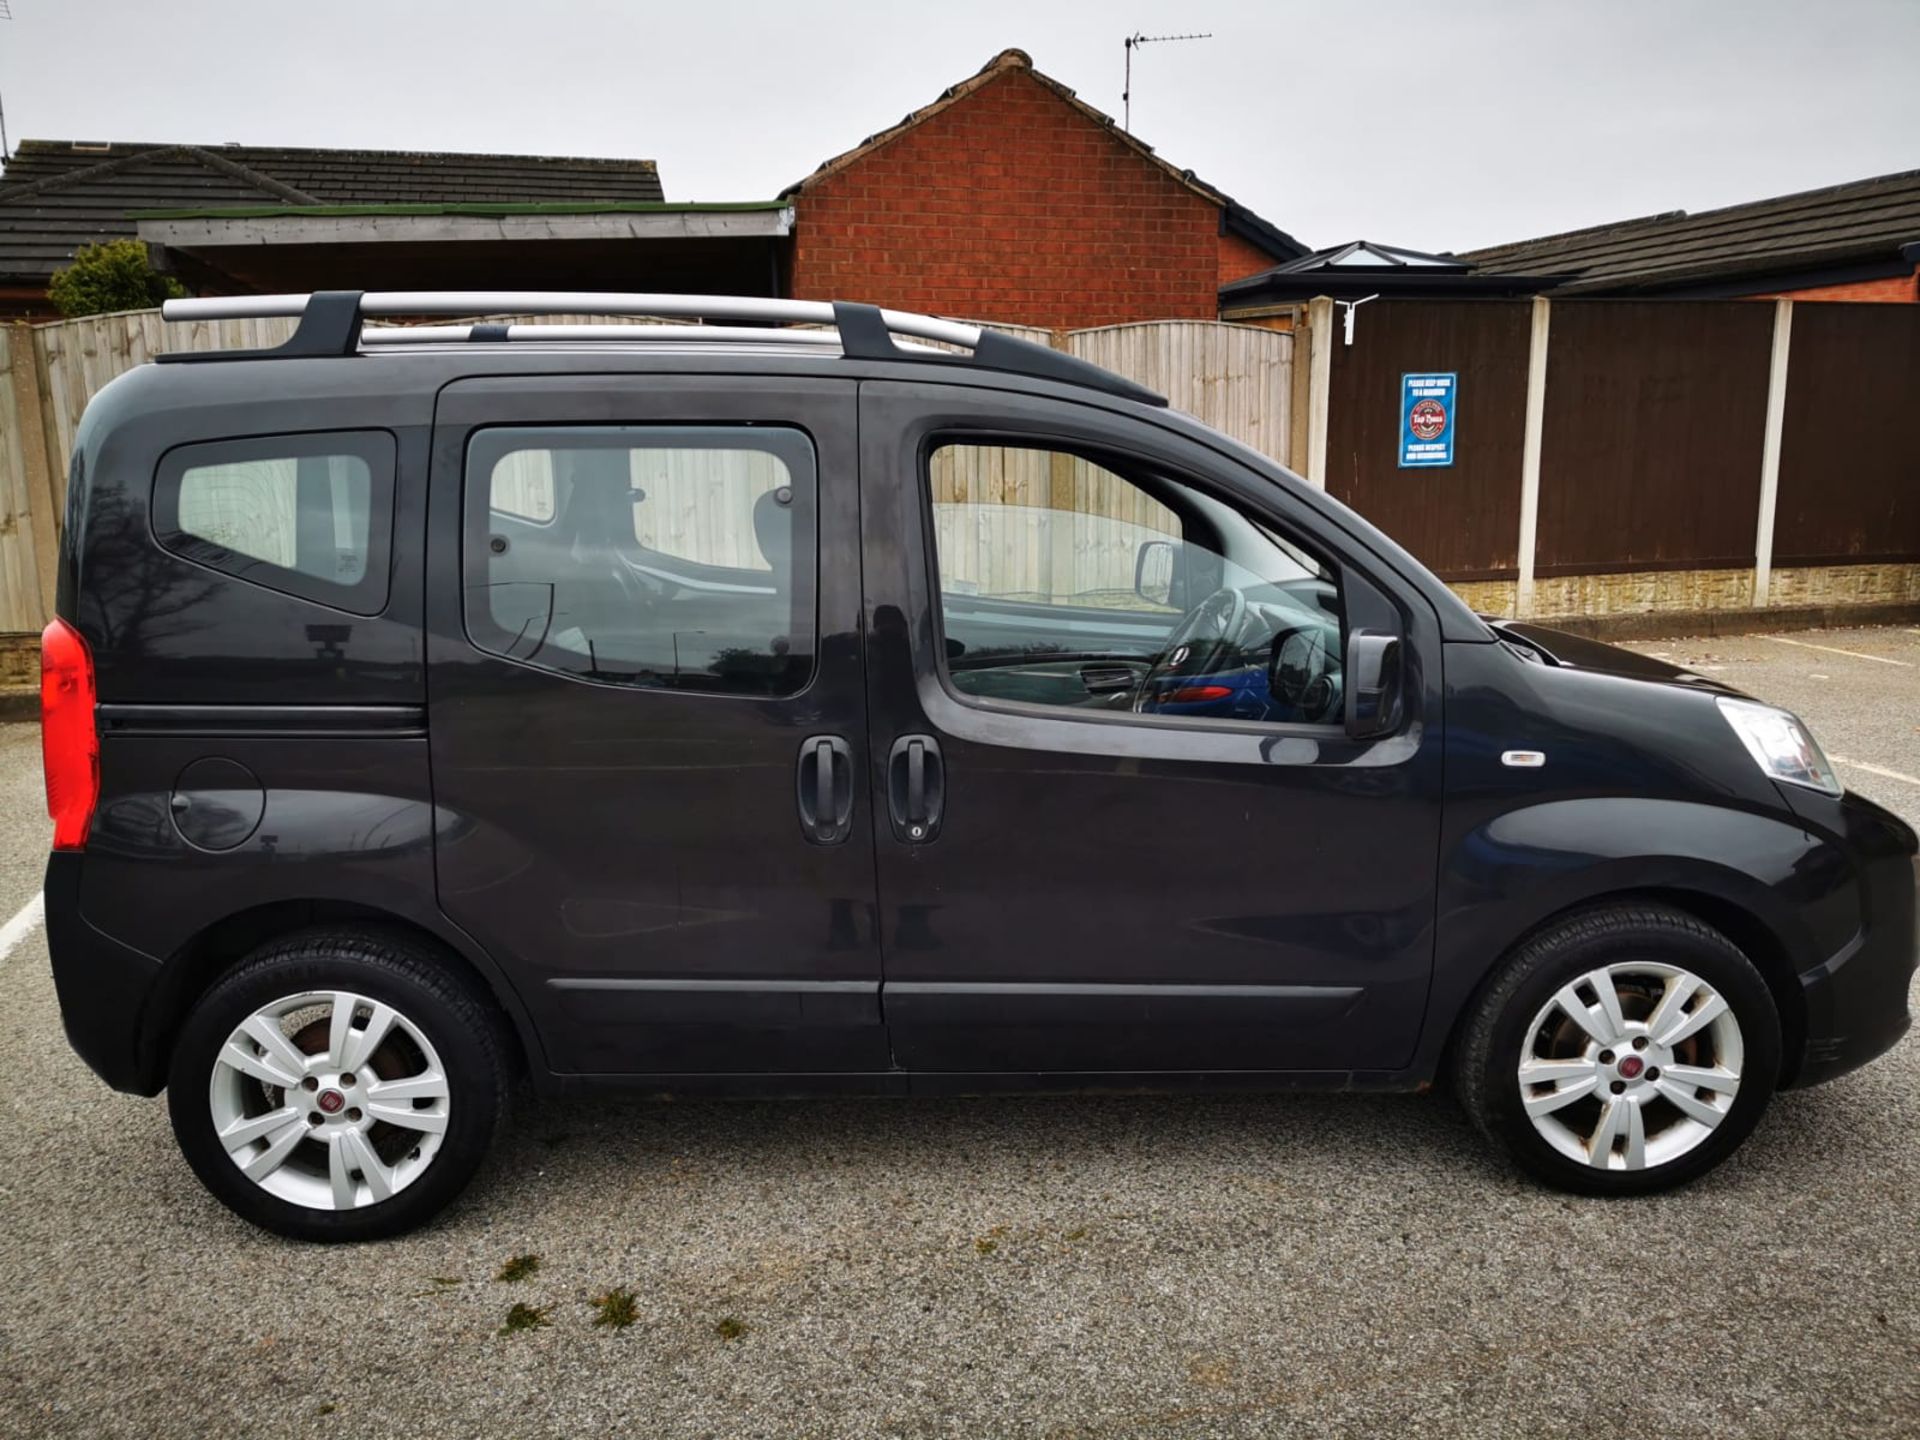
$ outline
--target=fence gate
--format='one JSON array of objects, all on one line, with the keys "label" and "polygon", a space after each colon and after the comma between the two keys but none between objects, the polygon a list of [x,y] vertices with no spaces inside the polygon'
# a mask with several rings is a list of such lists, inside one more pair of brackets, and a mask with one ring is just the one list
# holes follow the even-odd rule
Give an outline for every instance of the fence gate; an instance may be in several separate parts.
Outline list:
[{"label": "fence gate", "polygon": [[1290,464],[1293,336],[1288,333],[1215,321],[1179,320],[1125,324],[1068,333],[1060,349],[1132,379],[1166,396],[1173,405],[1282,464]]}]

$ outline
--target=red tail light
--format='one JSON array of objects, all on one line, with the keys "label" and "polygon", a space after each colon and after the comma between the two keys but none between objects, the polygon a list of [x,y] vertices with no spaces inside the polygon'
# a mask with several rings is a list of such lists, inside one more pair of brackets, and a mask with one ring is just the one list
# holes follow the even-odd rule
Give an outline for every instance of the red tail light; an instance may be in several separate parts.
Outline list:
[{"label": "red tail light", "polygon": [[57,617],[42,632],[41,714],[43,733],[43,762],[49,814],[54,822],[53,848],[59,851],[83,849],[99,794],[98,744],[95,717],[96,686],[92,658],[83,637],[71,626]]}]

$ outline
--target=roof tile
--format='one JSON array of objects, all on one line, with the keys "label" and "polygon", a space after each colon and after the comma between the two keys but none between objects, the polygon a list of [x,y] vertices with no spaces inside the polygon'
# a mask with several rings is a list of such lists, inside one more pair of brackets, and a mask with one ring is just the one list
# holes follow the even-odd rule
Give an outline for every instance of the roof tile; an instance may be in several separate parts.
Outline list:
[{"label": "roof tile", "polygon": [[1480,268],[1520,274],[1554,274],[1574,277],[1562,290],[1647,289],[1749,273],[1764,274],[1870,258],[1920,240],[1920,171],[1909,171],[1693,214],[1679,211],[1466,252]]},{"label": "roof tile", "polygon": [[136,233],[128,212],[150,209],[265,204],[660,202],[664,198],[655,161],[638,159],[343,150],[228,145],[199,147],[129,142],[78,146],[72,141],[24,140],[0,176],[0,282],[40,284],[81,245]]}]

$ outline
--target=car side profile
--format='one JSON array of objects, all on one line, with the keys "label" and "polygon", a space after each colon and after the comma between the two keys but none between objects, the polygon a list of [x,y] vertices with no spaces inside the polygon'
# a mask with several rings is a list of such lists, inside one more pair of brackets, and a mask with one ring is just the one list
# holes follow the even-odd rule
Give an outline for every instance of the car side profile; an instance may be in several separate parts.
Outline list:
[{"label": "car side profile", "polygon": [[[1905,1032],[1916,947],[1914,832],[1842,786],[1804,725],[1705,677],[1571,635],[1478,617],[1403,549],[1329,496],[1117,375],[984,329],[860,305],[679,296],[336,292],[168,302],[169,318],[301,317],[279,350],[162,355],[100,391],[77,432],[42,686],[47,784],[54,835],[44,888],[51,959],[70,1043],[111,1087],[168,1100],[182,1154],[221,1202],[270,1231],[323,1242],[389,1236],[433,1217],[475,1173],[521,1073],[540,1091],[918,1095],[1035,1089],[1451,1085],[1481,1130],[1530,1174],[1577,1193],[1633,1195],[1689,1182],[1753,1131],[1776,1088],[1820,1083],[1884,1053]],[[579,311],[723,323],[599,326],[366,322]]]}]

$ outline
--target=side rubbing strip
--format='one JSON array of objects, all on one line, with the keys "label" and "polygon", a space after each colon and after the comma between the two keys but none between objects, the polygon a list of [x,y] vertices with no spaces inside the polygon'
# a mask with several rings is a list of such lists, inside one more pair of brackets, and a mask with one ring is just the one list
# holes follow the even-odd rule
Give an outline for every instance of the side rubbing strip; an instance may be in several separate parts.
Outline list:
[{"label": "side rubbing strip", "polygon": [[751,979],[661,979],[594,976],[590,977],[555,977],[546,982],[551,989],[573,991],[683,993],[809,994],[876,994],[880,989],[879,981],[794,981]]},{"label": "side rubbing strip", "polygon": [[97,706],[97,715],[103,734],[230,735],[312,737],[419,736],[426,732],[425,706],[309,706],[104,704]]},{"label": "side rubbing strip", "polygon": [[1345,1004],[1364,994],[1363,987],[1290,984],[1273,985],[998,982],[892,981],[885,985],[887,995],[996,999],[1031,997],[1078,999],[1189,999],[1235,1001],[1271,1000]]},{"label": "side rubbing strip", "polygon": [[1257,1026],[1298,1029],[1342,1020],[1364,1001],[1367,991],[1360,986],[1197,984],[1060,983],[914,981],[886,983],[883,992],[889,1023],[916,1026],[1072,1025],[1077,1026]]}]

